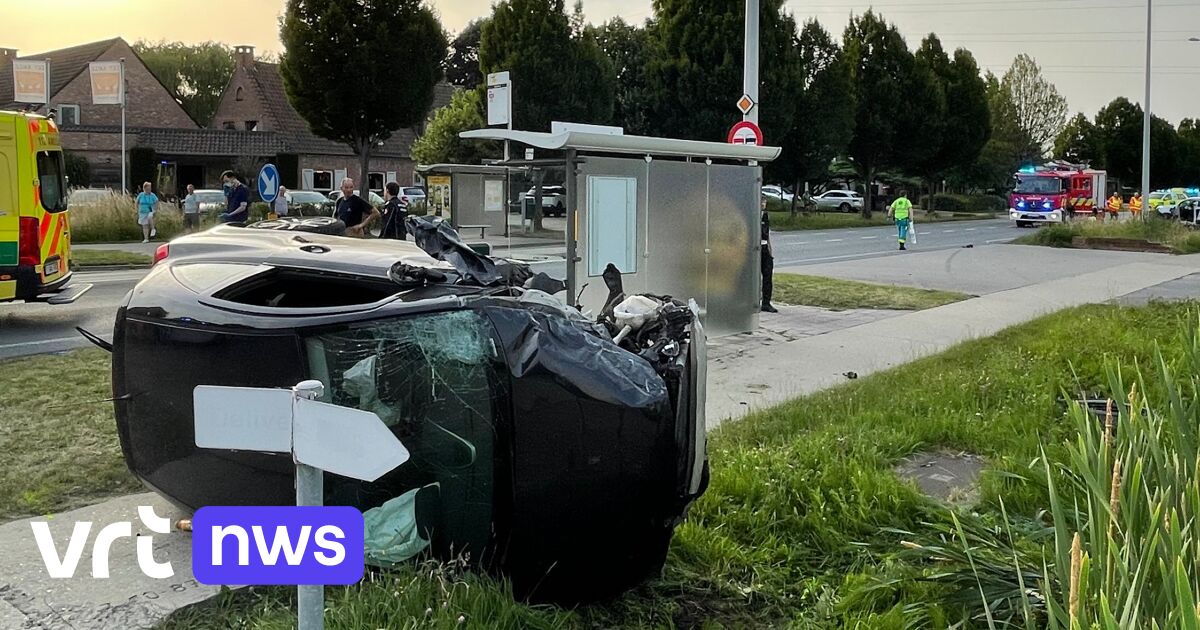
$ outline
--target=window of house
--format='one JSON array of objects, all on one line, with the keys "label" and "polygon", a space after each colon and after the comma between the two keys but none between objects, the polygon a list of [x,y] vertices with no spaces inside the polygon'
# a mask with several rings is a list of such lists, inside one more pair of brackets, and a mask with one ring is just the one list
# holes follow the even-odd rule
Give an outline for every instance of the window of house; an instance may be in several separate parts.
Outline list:
[{"label": "window of house", "polygon": [[329,171],[313,171],[312,188],[315,190],[333,190],[333,173]]},{"label": "window of house", "polygon": [[368,189],[375,191],[382,191],[384,187],[384,174],[380,172],[368,172]]},{"label": "window of house", "polygon": [[246,120],[245,123],[245,130],[250,131],[257,131],[258,121],[254,120]]},{"label": "window of house", "polygon": [[244,99],[243,88],[239,86],[236,88],[235,95],[235,101],[243,101]]},{"label": "window of house", "polygon": [[225,130],[236,130],[236,124],[232,121],[224,121],[221,127]]},{"label": "window of house", "polygon": [[78,104],[59,104],[58,109],[57,125],[61,127],[80,125],[80,109]]}]

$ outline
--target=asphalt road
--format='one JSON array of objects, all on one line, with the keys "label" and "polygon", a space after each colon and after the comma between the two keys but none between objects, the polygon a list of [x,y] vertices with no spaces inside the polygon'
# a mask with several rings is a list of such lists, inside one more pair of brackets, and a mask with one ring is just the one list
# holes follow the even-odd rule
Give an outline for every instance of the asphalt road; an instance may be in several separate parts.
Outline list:
[{"label": "asphalt road", "polygon": [[[40,304],[0,304],[0,359],[33,354],[58,352],[90,345],[74,329],[79,326],[110,340],[116,310],[126,294],[146,274],[145,269],[102,272],[79,272],[76,281],[95,284],[94,288],[73,305],[55,306]],[[880,227],[820,231],[775,232],[772,236],[777,268],[897,255],[894,227]],[[1009,222],[996,220],[938,223],[918,226],[918,241],[912,251],[928,251],[960,248],[967,244],[980,245],[1007,241],[1031,231],[1015,229]],[[515,257],[534,259],[534,269],[561,278],[565,275],[560,246],[514,249]],[[495,254],[504,255],[504,249],[498,249]]]}]

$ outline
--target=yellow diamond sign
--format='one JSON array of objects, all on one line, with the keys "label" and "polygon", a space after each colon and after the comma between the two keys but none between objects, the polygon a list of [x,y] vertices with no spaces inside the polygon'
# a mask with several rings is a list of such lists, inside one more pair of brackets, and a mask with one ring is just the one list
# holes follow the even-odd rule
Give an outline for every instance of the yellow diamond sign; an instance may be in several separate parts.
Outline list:
[{"label": "yellow diamond sign", "polygon": [[753,109],[756,104],[752,98],[749,95],[743,94],[738,100],[736,104],[740,112],[744,115],[748,114]]}]

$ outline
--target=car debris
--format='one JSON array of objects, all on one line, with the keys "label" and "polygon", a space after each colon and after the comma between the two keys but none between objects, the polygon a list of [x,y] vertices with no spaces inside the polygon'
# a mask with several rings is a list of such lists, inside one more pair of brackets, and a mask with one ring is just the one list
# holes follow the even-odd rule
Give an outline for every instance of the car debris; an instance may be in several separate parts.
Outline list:
[{"label": "car debris", "polygon": [[423,555],[445,560],[465,557],[476,567],[510,578],[517,596],[541,601],[580,602],[613,596],[661,570],[674,529],[709,483],[704,416],[705,342],[697,307],[665,296],[624,294],[618,273],[604,275],[613,299],[594,320],[555,297],[566,285],[519,262],[478,254],[441,218],[408,217],[407,225],[416,242],[346,238],[325,233],[331,225],[222,226],[173,240],[167,254],[127,297],[114,322],[112,371],[118,433],[128,467],[150,488],[189,511],[207,505],[288,505],[294,502],[292,461],[267,453],[214,451],[194,447],[192,390],[199,385],[289,388],[303,379],[317,379],[326,385],[321,401],[375,412],[412,454],[410,460],[372,483],[326,474],[324,504],[354,506],[365,513],[368,563],[388,568]]}]

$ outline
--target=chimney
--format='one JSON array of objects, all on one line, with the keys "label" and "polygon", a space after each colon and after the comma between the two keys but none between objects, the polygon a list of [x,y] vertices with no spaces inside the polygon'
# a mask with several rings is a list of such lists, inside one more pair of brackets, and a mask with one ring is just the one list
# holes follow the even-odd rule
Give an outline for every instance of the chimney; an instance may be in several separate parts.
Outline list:
[{"label": "chimney", "polygon": [[0,62],[9,63],[17,57],[18,50],[14,48],[6,48],[0,47]]},{"label": "chimney", "polygon": [[236,61],[239,66],[250,66],[254,60],[254,46],[241,45],[234,48],[235,58]]}]

